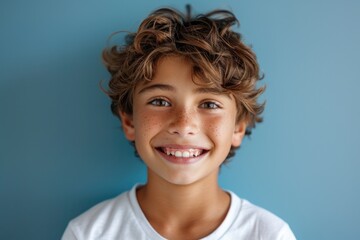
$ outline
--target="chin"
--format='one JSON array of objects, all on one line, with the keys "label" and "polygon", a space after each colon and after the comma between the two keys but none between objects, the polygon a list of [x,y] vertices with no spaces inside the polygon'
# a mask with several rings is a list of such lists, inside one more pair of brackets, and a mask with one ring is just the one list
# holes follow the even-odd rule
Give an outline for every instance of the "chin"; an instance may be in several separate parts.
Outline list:
[{"label": "chin", "polygon": [[199,178],[193,176],[185,176],[182,174],[177,174],[177,176],[166,176],[162,177],[165,181],[171,184],[181,186],[186,186],[191,185],[199,181]]}]

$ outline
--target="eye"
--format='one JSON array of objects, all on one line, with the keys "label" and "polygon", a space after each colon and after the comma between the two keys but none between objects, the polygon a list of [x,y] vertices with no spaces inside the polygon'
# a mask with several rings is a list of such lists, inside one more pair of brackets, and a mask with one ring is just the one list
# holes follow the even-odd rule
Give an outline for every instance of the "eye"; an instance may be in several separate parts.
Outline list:
[{"label": "eye", "polygon": [[154,99],[149,102],[150,105],[164,107],[168,107],[172,105],[167,101],[163,99],[159,98],[155,99]]},{"label": "eye", "polygon": [[205,102],[200,105],[201,108],[210,109],[217,109],[221,107],[217,104],[217,103],[209,101],[207,102]]}]

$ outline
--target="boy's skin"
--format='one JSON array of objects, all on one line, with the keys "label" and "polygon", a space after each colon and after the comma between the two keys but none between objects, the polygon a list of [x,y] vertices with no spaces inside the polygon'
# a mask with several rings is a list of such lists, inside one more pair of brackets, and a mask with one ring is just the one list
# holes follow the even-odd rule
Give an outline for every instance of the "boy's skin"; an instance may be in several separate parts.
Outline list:
[{"label": "boy's skin", "polygon": [[[225,217],[230,205],[230,196],[219,187],[218,182],[219,168],[227,156],[231,147],[239,147],[246,131],[246,122],[236,122],[237,107],[233,96],[217,92],[213,92],[211,88],[196,85],[192,80],[192,63],[184,57],[176,56],[168,56],[160,59],[157,65],[155,77],[149,82],[144,81],[136,87],[133,99],[133,113],[129,115],[120,111],[121,122],[126,138],[130,141],[134,141],[138,153],[147,166],[148,177],[147,184],[137,190],[137,198],[144,213],[153,228],[166,239],[197,239],[207,236],[221,224]],[[197,157],[179,157],[169,156],[162,151],[177,151],[182,152],[186,151],[192,154],[202,153]],[[200,82],[199,78],[194,81]]]}]

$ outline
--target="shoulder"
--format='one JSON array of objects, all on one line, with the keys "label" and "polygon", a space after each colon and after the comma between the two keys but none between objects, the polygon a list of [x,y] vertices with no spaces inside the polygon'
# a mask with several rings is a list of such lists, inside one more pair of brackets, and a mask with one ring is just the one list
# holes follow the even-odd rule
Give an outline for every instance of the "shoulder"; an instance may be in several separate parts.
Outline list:
[{"label": "shoulder", "polygon": [[290,239],[295,239],[287,223],[279,217],[269,211],[254,204],[244,199],[239,198],[236,194],[230,192],[232,197],[232,201],[237,202],[238,207],[234,224],[230,232],[233,232],[234,234],[241,233],[242,238],[247,239]]},{"label": "shoulder", "polygon": [[82,214],[71,221],[70,223],[77,226],[94,225],[100,225],[107,221],[117,217],[123,215],[128,212],[130,205],[128,198],[128,192],[124,192],[116,197],[102,202],[94,206]]},{"label": "shoulder", "polygon": [[134,213],[131,201],[131,192],[134,191],[135,186],[131,191],[125,192],[112,199],[104,201],[94,206],[79,216],[69,222],[67,229],[66,229],[62,239],[102,239],[107,236],[113,236],[119,234],[120,231],[125,231],[129,227],[125,224],[132,224],[132,222],[136,221],[136,217]]},{"label": "shoulder", "polygon": [[271,212],[248,201],[244,199],[240,199],[241,205],[241,207],[239,217],[241,217],[245,222],[257,224],[255,225],[260,226],[263,228],[271,228],[273,229],[275,227],[284,225],[285,223],[282,219]]}]

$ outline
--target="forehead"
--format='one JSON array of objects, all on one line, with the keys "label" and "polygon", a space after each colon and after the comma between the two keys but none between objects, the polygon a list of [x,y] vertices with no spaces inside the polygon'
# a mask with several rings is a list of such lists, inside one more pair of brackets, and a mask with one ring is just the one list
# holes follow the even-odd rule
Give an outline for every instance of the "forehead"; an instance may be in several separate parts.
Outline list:
[{"label": "forehead", "polygon": [[174,79],[174,78],[179,79],[183,78],[188,79],[192,79],[194,76],[193,69],[194,64],[189,58],[182,56],[171,55],[169,56],[164,56],[159,59],[155,65],[154,73],[153,76],[153,80],[170,81]]},{"label": "forehead", "polygon": [[155,66],[152,79],[139,82],[136,87],[136,92],[142,92],[144,88],[144,90],[152,90],[157,89],[169,91],[176,91],[176,86],[180,87],[182,86],[188,88],[195,88],[199,91],[196,92],[202,93],[206,92],[209,93],[230,95],[229,92],[217,84],[211,81],[204,79],[204,77],[200,75],[195,73],[195,69],[194,64],[189,58],[182,56],[170,55],[172,56],[165,56],[160,58]]}]

